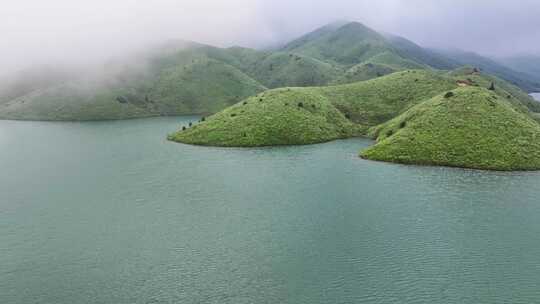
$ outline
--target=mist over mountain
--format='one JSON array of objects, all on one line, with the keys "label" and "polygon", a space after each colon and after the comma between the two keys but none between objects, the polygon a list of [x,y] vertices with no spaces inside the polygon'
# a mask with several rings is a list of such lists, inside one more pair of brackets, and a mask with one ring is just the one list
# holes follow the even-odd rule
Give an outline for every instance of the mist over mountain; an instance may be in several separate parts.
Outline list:
[{"label": "mist over mountain", "polygon": [[375,30],[405,37],[422,46],[441,49],[456,48],[493,56],[508,56],[520,53],[539,54],[540,2],[532,0],[522,0],[517,4],[502,0],[490,1],[436,1],[414,0],[405,2],[396,0],[368,1],[337,0],[333,1],[236,0],[226,1],[198,0],[159,0],[148,2],[129,0],[80,2],[64,0],[39,1],[34,0],[4,2],[0,14],[0,57],[1,75],[42,64],[61,64],[80,65],[100,63],[111,57],[122,56],[146,48],[150,45],[173,39],[185,39],[225,47],[236,45],[258,48],[280,45],[316,28],[337,20],[359,21]]}]

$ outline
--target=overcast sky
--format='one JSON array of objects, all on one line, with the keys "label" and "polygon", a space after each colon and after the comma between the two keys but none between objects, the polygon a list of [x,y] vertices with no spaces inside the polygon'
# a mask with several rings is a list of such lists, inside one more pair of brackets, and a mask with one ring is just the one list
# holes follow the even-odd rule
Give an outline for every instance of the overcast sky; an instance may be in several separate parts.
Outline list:
[{"label": "overcast sky", "polygon": [[178,38],[224,46],[237,45],[258,47],[289,39],[329,22],[340,20],[359,21],[375,29],[404,36],[424,46],[443,48],[456,48],[474,51],[491,56],[504,56],[516,53],[527,53],[540,54],[540,0],[530,0],[355,0],[156,0],[5,0],[0,6],[0,66],[3,73],[35,64],[62,62],[93,62],[113,55],[117,56],[148,44]]}]

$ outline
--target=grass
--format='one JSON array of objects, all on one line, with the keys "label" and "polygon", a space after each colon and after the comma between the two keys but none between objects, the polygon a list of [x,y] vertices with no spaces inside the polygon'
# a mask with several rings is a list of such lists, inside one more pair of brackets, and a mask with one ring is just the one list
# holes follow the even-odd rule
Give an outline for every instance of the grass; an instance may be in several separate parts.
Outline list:
[{"label": "grass", "polygon": [[368,127],[376,125],[398,115],[416,103],[436,95],[445,90],[455,88],[455,83],[451,80],[428,71],[406,71],[367,81],[353,84],[328,87],[290,88],[272,90],[248,99],[209,117],[203,122],[189,129],[172,134],[169,139],[174,141],[192,144],[218,146],[238,146],[242,147],[257,146],[310,144],[361,135],[366,133]]},{"label": "grass", "polygon": [[285,47],[286,51],[300,54],[331,63],[334,65],[345,65],[352,66],[363,62],[376,55],[391,49],[390,45],[386,39],[378,33],[357,22],[351,22],[340,27],[318,33],[311,33],[293,42]]},{"label": "grass", "polygon": [[474,68],[466,66],[447,73],[456,80],[461,80],[472,81],[473,85],[481,87],[488,88],[493,82],[495,85],[495,90],[499,95],[504,96],[512,103],[519,107],[525,107],[529,110],[536,113],[540,112],[540,103],[536,101],[529,95],[518,87],[506,81],[495,76],[480,72],[476,72]]},{"label": "grass", "polygon": [[247,69],[246,73],[258,80],[268,88],[276,88],[288,86],[302,87],[305,86],[320,86],[328,83],[340,75],[343,71],[339,68],[332,65],[310,57],[291,53],[276,52],[269,55],[261,60],[251,68]]},{"label": "grass", "polygon": [[128,88],[106,88],[101,84],[90,80],[86,81],[70,82],[46,89],[37,91],[12,100],[4,104],[0,105],[0,118],[6,119],[29,120],[93,120],[120,119],[155,116],[159,114],[156,110],[148,106],[137,103],[128,103],[122,104],[115,99],[119,96],[131,96],[133,92]]},{"label": "grass", "polygon": [[197,114],[214,113],[245,98],[266,90],[264,86],[233,66],[212,59],[202,58],[183,66],[176,66],[163,70],[150,90],[148,95],[151,101],[155,103],[158,110],[162,115]]},{"label": "grass", "polygon": [[[266,90],[264,86],[235,67],[221,61],[214,60],[195,50],[186,50],[154,58],[148,62],[135,64],[117,72],[113,72],[109,75],[85,76],[34,91],[28,92],[21,96],[0,104],[0,118],[7,119],[38,120],[94,120],[121,119],[162,115],[174,115],[214,113],[245,98]],[[119,99],[127,101],[122,103]]]},{"label": "grass", "polygon": [[540,170],[540,125],[529,115],[519,110],[510,102],[496,93],[480,87],[471,86],[453,90],[453,96],[442,94],[418,105],[386,123],[371,129],[370,134],[377,138],[377,144],[361,152],[361,156],[367,159],[408,164],[449,166],[479,169],[500,170]]},{"label": "grass", "polygon": [[322,142],[354,136],[365,132],[366,128],[351,122],[321,94],[315,90],[294,88],[296,89],[276,89],[247,99],[208,118],[204,121],[187,130],[177,132],[169,136],[169,140],[198,145],[245,147],[285,145],[298,145]]},{"label": "grass", "polygon": [[382,64],[363,63],[354,66],[337,78],[333,80],[331,84],[335,85],[352,83],[362,81],[368,80],[387,75],[393,73],[397,71],[396,69],[386,65]]},{"label": "grass", "polygon": [[432,97],[443,91],[452,89],[456,87],[455,82],[451,79],[427,70],[410,70],[395,73],[382,77],[362,82],[352,84],[319,88],[324,94],[341,112],[346,113],[350,116],[352,121],[365,125],[374,126],[384,122],[398,115],[412,106],[422,101]]}]

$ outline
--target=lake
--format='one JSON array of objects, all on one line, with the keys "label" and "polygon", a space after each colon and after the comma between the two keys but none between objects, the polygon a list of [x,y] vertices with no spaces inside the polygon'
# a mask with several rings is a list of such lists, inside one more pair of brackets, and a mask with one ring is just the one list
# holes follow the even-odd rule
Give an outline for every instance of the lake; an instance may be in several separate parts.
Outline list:
[{"label": "lake", "polygon": [[535,99],[539,101],[540,101],[540,93],[531,93],[531,96]]},{"label": "lake", "polygon": [[246,149],[198,147],[166,142],[165,135],[193,118],[179,117],[107,122],[67,123],[0,121],[0,303],[127,303],[289,303],[299,304],[340,303],[540,303],[540,173],[506,173],[431,167],[405,166],[362,160],[357,157],[358,150],[372,144],[368,139],[355,139],[310,146]]}]

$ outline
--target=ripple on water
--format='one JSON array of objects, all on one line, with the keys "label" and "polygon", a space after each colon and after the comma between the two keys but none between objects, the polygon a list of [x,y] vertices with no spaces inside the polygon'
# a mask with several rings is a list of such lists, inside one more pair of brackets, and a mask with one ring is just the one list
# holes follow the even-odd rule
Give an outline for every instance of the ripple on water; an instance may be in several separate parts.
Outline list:
[{"label": "ripple on water", "polygon": [[540,267],[540,205],[540,173],[506,173],[444,168],[406,166],[367,161],[357,158],[358,151],[372,143],[367,139],[355,139],[310,146],[249,149],[232,149],[197,147],[166,142],[162,138],[177,127],[183,118],[163,118],[110,123],[54,124],[0,122],[0,166],[4,172],[0,176],[0,245],[0,303],[11,303],[400,303],[539,303]]}]

